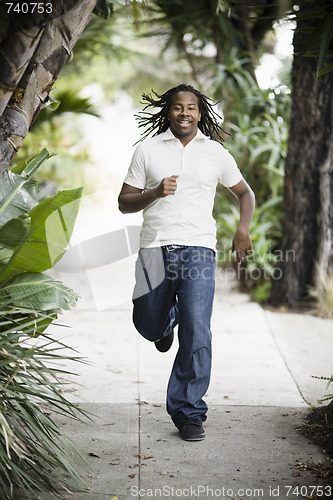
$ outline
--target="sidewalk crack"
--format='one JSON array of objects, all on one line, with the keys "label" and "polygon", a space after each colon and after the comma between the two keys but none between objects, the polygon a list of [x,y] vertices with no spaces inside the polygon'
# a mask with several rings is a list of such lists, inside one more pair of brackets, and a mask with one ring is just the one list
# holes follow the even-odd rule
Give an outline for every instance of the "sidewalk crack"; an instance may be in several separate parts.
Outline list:
[{"label": "sidewalk crack", "polygon": [[271,325],[266,311],[263,309],[266,322],[268,326],[269,331],[277,350],[282,359],[285,366],[298,391],[301,397],[305,403],[309,406],[311,406],[310,402],[308,402],[303,394],[301,389],[294,376],[288,365],[286,360],[280,347]]}]

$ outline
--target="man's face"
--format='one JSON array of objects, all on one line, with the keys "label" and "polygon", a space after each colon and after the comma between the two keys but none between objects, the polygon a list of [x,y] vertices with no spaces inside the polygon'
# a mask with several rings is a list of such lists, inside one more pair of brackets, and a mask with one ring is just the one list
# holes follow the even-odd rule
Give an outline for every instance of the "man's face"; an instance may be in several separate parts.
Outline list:
[{"label": "man's face", "polygon": [[201,114],[199,110],[198,99],[192,92],[183,91],[175,94],[173,97],[168,116],[171,130],[176,137],[185,145],[196,135],[199,122],[201,118]]}]

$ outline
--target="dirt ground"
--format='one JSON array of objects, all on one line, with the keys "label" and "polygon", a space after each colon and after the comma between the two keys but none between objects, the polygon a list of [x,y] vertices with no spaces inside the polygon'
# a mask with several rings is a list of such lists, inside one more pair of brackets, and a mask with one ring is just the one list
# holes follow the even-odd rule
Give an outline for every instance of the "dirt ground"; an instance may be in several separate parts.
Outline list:
[{"label": "dirt ground", "polygon": [[318,408],[315,408],[309,411],[305,422],[298,430],[304,435],[310,439],[320,447],[327,457],[327,461],[318,464],[312,463],[303,464],[306,469],[314,472],[317,476],[325,481],[328,485],[333,485],[333,400],[329,405]]}]

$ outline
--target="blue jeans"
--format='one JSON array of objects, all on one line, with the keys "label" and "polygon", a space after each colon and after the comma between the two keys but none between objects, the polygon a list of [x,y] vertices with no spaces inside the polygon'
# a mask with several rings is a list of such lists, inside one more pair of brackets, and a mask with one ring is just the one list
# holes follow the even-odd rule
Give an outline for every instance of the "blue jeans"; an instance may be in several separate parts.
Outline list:
[{"label": "blue jeans", "polygon": [[186,418],[199,418],[206,421],[207,404],[202,399],[209,385],[211,369],[211,334],[210,325],[215,287],[215,251],[206,247],[169,245],[164,247],[140,249],[136,267],[136,284],[133,296],[133,321],[136,328],[144,338],[155,342],[170,334],[173,328],[178,324],[179,347],[173,366],[167,389],[167,411],[176,425]]}]

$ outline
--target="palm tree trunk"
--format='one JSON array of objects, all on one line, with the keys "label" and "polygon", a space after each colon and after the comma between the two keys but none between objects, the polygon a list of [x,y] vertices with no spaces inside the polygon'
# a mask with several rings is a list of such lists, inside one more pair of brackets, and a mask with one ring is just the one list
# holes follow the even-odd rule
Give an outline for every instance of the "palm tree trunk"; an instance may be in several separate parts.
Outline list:
[{"label": "palm tree trunk", "polygon": [[[10,99],[26,69],[29,62],[39,42],[45,27],[36,26],[20,31],[12,31],[5,39],[0,50],[0,66],[1,70],[0,77],[0,116],[2,115]],[[25,50],[20,50],[23,46]]]},{"label": "palm tree trunk", "polygon": [[[333,71],[316,79],[317,58],[303,57],[294,61],[292,73],[293,102],[290,129],[290,137],[286,162],[285,183],[285,217],[281,253],[283,260],[279,263],[281,279],[274,280],[271,301],[275,305],[285,304],[291,308],[299,308],[307,294],[309,285],[314,285],[316,278],[316,265],[324,276],[333,268],[333,105],[332,101],[333,89]],[[303,46],[307,33],[296,30],[294,38],[294,48],[296,53]],[[302,21],[302,27],[309,27],[313,21]]]},{"label": "palm tree trunk", "polygon": [[[43,104],[47,99],[52,86],[72,49],[89,21],[97,0],[82,0],[75,3],[74,7],[60,16],[55,16],[47,22],[45,28],[31,28],[23,32],[17,33],[15,37],[7,39],[5,43],[10,43],[11,50],[6,52],[11,56],[4,61],[3,51],[0,60],[0,74],[2,74],[2,63],[13,68],[14,77],[10,80],[9,73],[0,83],[4,83],[3,94],[0,99],[4,99],[5,104],[0,117],[0,175],[7,169],[13,157],[20,147],[33,121],[39,112]],[[12,54],[16,55],[13,62]],[[30,34],[35,38],[29,39]]]}]

